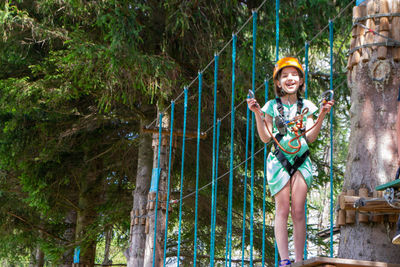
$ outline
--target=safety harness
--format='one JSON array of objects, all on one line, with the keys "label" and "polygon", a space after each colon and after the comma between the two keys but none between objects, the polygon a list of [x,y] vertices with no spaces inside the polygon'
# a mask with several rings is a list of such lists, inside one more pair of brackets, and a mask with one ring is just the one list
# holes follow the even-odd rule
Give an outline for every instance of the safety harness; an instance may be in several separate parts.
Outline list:
[{"label": "safety harness", "polygon": [[[308,149],[300,156],[295,156],[293,165],[291,164],[282,151],[274,141],[274,144],[275,150],[273,153],[277,158],[282,165],[286,170],[290,176],[291,178],[294,174],[303,163],[310,154],[310,153]],[[276,98],[277,108],[278,112],[279,112],[281,117],[284,118],[284,111],[282,102],[280,98]],[[297,116],[301,114],[301,112],[303,105],[303,100],[302,98],[298,98],[297,103]],[[279,133],[274,136],[279,143],[281,139],[282,139],[284,135],[280,133]]]}]

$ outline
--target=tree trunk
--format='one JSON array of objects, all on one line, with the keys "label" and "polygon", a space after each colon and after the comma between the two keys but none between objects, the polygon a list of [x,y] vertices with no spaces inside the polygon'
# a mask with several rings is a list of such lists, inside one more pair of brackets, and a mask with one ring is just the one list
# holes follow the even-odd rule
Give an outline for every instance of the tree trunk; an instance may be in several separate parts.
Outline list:
[{"label": "tree trunk", "polygon": [[[136,187],[133,193],[133,207],[131,219],[131,227],[129,247],[126,252],[125,255],[127,259],[127,267],[142,267],[144,263],[144,256],[146,236],[145,229],[145,222],[147,199],[147,195],[149,191],[151,180],[153,153],[151,148],[152,142],[152,138],[150,134],[141,134],[141,138],[138,153],[138,158],[136,182]],[[142,119],[141,123],[141,127],[147,126],[148,121]]]},{"label": "tree trunk", "polygon": [[32,261],[29,265],[29,267],[43,267],[44,265],[44,254],[42,250],[41,250],[39,246],[35,249],[35,250],[31,260]]},{"label": "tree trunk", "polygon": [[[381,185],[394,179],[397,168],[396,130],[395,126],[397,107],[397,98],[400,81],[400,68],[399,63],[394,62],[392,58],[392,49],[388,50],[387,59],[378,59],[378,49],[372,47],[367,61],[360,61],[349,68],[348,80],[351,91],[351,97],[352,105],[350,110],[351,120],[351,131],[347,163],[344,184],[344,190],[353,189],[358,196],[358,190],[363,187],[367,188],[371,197],[376,185]],[[387,222],[387,217],[384,223],[359,223],[356,215],[356,223],[342,226],[339,244],[339,257],[344,258],[396,263],[400,263],[399,247],[391,244],[391,239],[395,224]]]},{"label": "tree trunk", "polygon": [[43,267],[44,265],[44,252],[38,248],[37,247],[36,256],[36,262],[35,267]]},{"label": "tree trunk", "polygon": [[67,247],[69,247],[65,252],[62,257],[61,261],[62,263],[57,266],[62,267],[71,267],[73,263],[73,257],[74,249],[70,246],[75,240],[75,231],[76,225],[77,213],[75,210],[71,210],[71,211],[67,213],[65,220],[65,224],[68,226],[65,231],[63,237],[67,241],[65,245]]},{"label": "tree trunk", "polygon": [[102,164],[101,160],[96,160],[96,162],[92,162],[92,165],[87,176],[80,181],[79,210],[77,214],[76,231],[76,239],[80,246],[80,251],[79,264],[75,264],[74,267],[85,266],[94,266],[96,247],[96,237],[91,234],[88,230],[90,225],[94,222],[97,216],[96,208],[99,204],[100,194],[102,179],[101,173],[102,169]]},{"label": "tree trunk", "polygon": [[[151,199],[148,212],[148,224],[149,224],[145,247],[144,266],[149,267],[153,266],[153,257],[154,249],[156,250],[155,255],[155,262],[154,266],[163,266],[163,259],[165,232],[165,214],[162,203],[167,189],[168,163],[169,136],[164,134],[162,137],[160,156],[160,167],[159,188],[157,212],[157,228],[155,249],[154,246],[155,210],[156,194],[155,182],[151,182],[153,183],[149,193],[149,199]],[[158,134],[154,134],[153,137],[153,170],[157,170],[158,159],[159,139]],[[169,128],[169,116],[164,115],[162,126],[164,128]]]},{"label": "tree trunk", "polygon": [[105,247],[103,260],[102,265],[110,265],[112,264],[112,260],[109,257],[111,245],[113,234],[113,228],[114,227],[110,226],[106,228],[105,235]]}]

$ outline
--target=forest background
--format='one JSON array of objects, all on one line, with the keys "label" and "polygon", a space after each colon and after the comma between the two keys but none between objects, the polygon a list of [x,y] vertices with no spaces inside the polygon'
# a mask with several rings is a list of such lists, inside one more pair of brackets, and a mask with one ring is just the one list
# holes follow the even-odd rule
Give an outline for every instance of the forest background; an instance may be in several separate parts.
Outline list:
[{"label": "forest background", "polygon": [[[18,266],[35,262],[39,253],[47,264],[60,264],[70,261],[74,247],[97,245],[96,264],[111,258],[114,263],[127,263],[122,254],[129,246],[130,215],[141,153],[139,147],[146,133],[141,130],[156,119],[158,113],[166,108],[213,58],[247,20],[262,1],[177,1],[135,1],[121,0],[99,1],[67,0],[1,0],[0,5],[0,183],[0,263]],[[304,64],[304,44],[310,40],[308,98],[316,104],[322,92],[329,90],[329,33],[327,27],[329,20],[334,18],[333,88],[335,92],[333,181],[335,195],[340,190],[346,158],[349,132],[349,90],[346,85],[346,65],[352,25],[351,7],[336,15],[350,3],[344,0],[291,0],[281,2],[279,56],[296,55]],[[330,203],[326,188],[329,183],[329,124],[325,123],[319,139],[310,146],[315,169],[315,178],[309,200],[309,213],[319,215],[309,226],[309,241],[315,245],[314,253],[327,254],[326,242],[316,234],[329,225],[329,219],[323,216],[323,209]],[[260,87],[271,75],[276,57],[275,0],[259,9],[258,15],[256,84]],[[252,83],[252,26],[249,22],[238,35],[236,71],[236,105],[244,100]],[[223,118],[230,110],[232,49],[228,47],[220,55],[218,77],[218,117]],[[233,247],[240,251],[242,228],[243,188],[250,190],[250,184],[244,184],[244,164],[235,171],[235,184],[233,196],[233,234],[237,237]],[[255,159],[255,249],[260,256],[262,239],[263,158],[260,152]],[[209,187],[200,192],[199,233],[204,255],[209,251],[211,191]],[[213,67],[204,71],[201,130],[213,127]],[[246,105],[237,107],[235,125],[235,165],[245,160],[246,138]],[[211,132],[201,141],[199,186],[203,186],[211,182],[212,136]],[[226,223],[228,175],[219,180],[217,215],[217,240],[224,240]],[[192,255],[194,206],[193,197],[184,201],[183,230],[183,255]],[[230,117],[222,120],[221,131],[219,170],[221,174],[229,170]],[[184,195],[192,193],[195,185],[196,154],[192,152],[185,157],[185,176]],[[189,90],[188,129],[195,131],[197,123],[197,90],[195,82]],[[267,258],[273,259],[272,221],[274,208],[272,198],[267,195]],[[168,255],[171,261],[176,254],[176,231],[178,213],[175,207],[170,214],[170,237],[168,241]],[[179,138],[172,175],[172,198],[178,198],[179,192],[181,142]],[[183,129],[183,104],[180,98],[175,111],[175,129]],[[225,241],[216,244],[216,256],[224,257]],[[187,151],[196,151],[196,139],[186,141]],[[255,92],[260,104],[264,99],[264,88]],[[112,247],[111,254],[104,256],[105,243]],[[256,137],[256,151],[264,146]],[[268,98],[274,97],[271,82]],[[148,153],[153,154],[153,147],[147,146]]]}]

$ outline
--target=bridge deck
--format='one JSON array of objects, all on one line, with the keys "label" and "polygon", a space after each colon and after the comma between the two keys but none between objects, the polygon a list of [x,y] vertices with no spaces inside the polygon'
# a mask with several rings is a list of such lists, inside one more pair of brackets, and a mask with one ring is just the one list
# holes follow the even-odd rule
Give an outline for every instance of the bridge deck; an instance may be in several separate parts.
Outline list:
[{"label": "bridge deck", "polygon": [[359,260],[345,259],[339,258],[319,257],[315,257],[301,262],[294,263],[289,266],[294,267],[306,267],[310,266],[333,267],[333,266],[340,267],[361,266],[388,267],[400,267],[400,264],[395,264],[382,262],[378,262]]}]

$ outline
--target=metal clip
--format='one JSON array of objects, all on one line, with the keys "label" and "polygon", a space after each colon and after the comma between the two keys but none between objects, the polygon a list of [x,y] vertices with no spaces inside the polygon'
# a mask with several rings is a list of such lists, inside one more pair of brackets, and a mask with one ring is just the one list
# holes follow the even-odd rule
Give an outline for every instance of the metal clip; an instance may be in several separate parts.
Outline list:
[{"label": "metal clip", "polygon": [[323,104],[327,102],[328,101],[332,100],[334,95],[334,91],[332,90],[328,90],[324,92],[323,92],[321,96],[322,99],[318,102],[320,103],[324,103]]},{"label": "metal clip", "polygon": [[393,204],[394,196],[394,189],[392,188],[387,188],[385,191],[383,196],[386,201],[390,204]]},{"label": "metal clip", "polygon": [[247,97],[250,98],[255,98],[254,92],[251,90],[249,90]]}]

